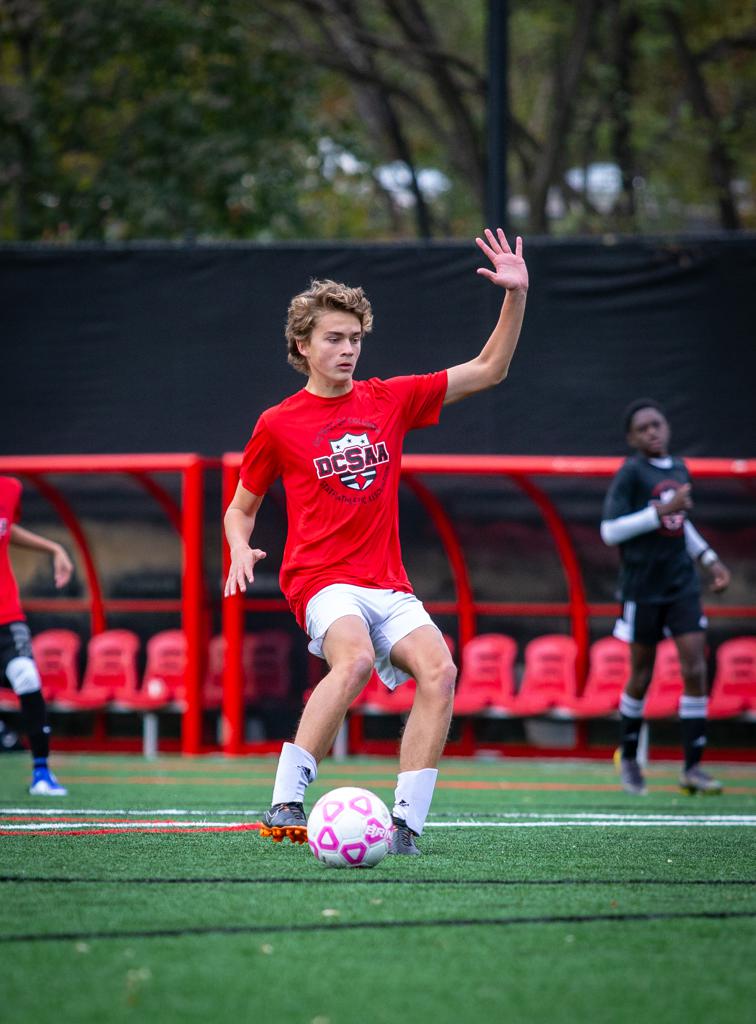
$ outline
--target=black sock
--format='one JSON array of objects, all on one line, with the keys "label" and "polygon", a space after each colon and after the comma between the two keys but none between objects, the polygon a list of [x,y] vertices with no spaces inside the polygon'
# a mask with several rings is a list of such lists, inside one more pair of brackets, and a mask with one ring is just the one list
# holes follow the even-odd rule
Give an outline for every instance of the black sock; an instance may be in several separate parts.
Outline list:
[{"label": "black sock", "polygon": [[621,715],[621,735],[620,742],[622,754],[622,758],[626,760],[637,760],[637,752],[640,732],[644,719]]},{"label": "black sock", "polygon": [[49,755],[49,738],[50,730],[47,720],[46,705],[41,691],[37,690],[20,696],[21,714],[22,727],[27,736],[34,761],[45,761]]},{"label": "black sock", "polygon": [[681,718],[681,725],[685,767],[686,771],[697,765],[701,760],[707,741],[707,718]]}]

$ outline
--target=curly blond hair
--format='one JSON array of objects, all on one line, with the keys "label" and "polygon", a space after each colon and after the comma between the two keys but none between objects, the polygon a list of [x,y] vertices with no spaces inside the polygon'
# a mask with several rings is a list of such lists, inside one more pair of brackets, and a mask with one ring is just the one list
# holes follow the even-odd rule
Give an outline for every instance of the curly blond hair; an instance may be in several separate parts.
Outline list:
[{"label": "curly blond hair", "polygon": [[287,360],[294,369],[306,375],[308,374],[308,361],[300,352],[297,343],[309,339],[314,328],[323,314],[330,312],[342,312],[353,314],[360,322],[363,335],[372,331],[373,317],[370,303],[361,287],[354,288],[329,279],[311,281],[310,287],[305,291],[293,297],[289,306],[285,332],[288,352]]}]

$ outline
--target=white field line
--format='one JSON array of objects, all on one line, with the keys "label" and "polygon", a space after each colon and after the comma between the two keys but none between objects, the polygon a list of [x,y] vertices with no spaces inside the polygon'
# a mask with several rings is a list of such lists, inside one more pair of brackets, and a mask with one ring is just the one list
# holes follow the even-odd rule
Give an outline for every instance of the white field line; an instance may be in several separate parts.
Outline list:
[{"label": "white field line", "polygon": [[146,817],[153,816],[181,816],[185,817],[215,815],[244,817],[248,816],[259,817],[261,810],[227,809],[206,809],[202,810],[169,808],[157,809],[128,809],[120,808],[110,809],[73,808],[69,806],[57,807],[42,807],[28,806],[7,808],[0,807],[0,815],[28,815],[43,816],[73,815],[80,816],[117,815]]},{"label": "white field line", "polygon": [[489,828],[596,827],[606,828],[617,827],[745,827],[756,827],[756,818],[734,816],[730,818],[722,816],[712,819],[702,816],[671,816],[662,818],[624,817],[618,816],[613,820],[586,818],[577,821],[573,818],[556,816],[535,821],[466,821],[426,822],[425,828]]},{"label": "white field line", "polygon": [[[438,821],[433,823],[435,827],[470,825],[495,825],[507,819],[522,820],[541,820],[554,818],[579,822],[583,820],[604,820],[608,822],[628,819],[657,820],[664,822],[674,819],[737,821],[746,824],[756,823],[756,815],[718,814],[680,814],[617,812],[596,812],[568,812],[555,815],[538,812],[500,812],[485,821],[470,819],[455,821]],[[27,807],[0,807],[0,816],[20,815],[25,816],[113,816],[117,815],[141,817],[161,816],[168,818],[175,816],[191,817],[210,816],[259,817],[265,809],[215,808],[196,809],[178,808],[102,808],[98,809],[86,808],[25,806]]]},{"label": "white field line", "polygon": [[[184,809],[138,810],[114,809],[28,808],[0,808],[0,817],[26,816],[31,817],[87,817],[87,821],[44,821],[17,823],[0,823],[2,831],[25,831],[85,829],[228,828],[240,827],[251,817],[258,817],[261,811],[217,810],[192,811]],[[479,820],[433,821],[427,823],[426,828],[513,828],[560,827],[756,827],[756,815],[677,814],[591,813],[540,814],[533,811],[521,814],[513,813],[503,814],[495,820]],[[99,816],[113,817],[118,815],[138,819],[124,822],[93,820]],[[226,820],[212,820],[221,816]],[[239,820],[227,820],[231,816]]]}]

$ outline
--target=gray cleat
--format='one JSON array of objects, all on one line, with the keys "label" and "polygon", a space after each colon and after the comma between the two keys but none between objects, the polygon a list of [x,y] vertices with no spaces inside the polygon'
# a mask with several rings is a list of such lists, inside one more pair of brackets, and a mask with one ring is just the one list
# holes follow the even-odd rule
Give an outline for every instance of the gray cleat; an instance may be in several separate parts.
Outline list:
[{"label": "gray cleat", "polygon": [[261,837],[271,837],[276,842],[280,842],[287,837],[292,843],[307,843],[307,822],[302,803],[293,802],[275,804],[263,814],[259,829]]},{"label": "gray cleat", "polygon": [[389,853],[395,855],[403,855],[416,856],[421,855],[421,851],[417,847],[414,840],[418,836],[402,819],[392,816],[392,820],[394,825],[394,830]]},{"label": "gray cleat", "polygon": [[637,760],[631,760],[622,758],[620,761],[620,773],[621,783],[624,791],[632,795],[642,796],[647,794],[647,788],[646,783]]},{"label": "gray cleat", "polygon": [[704,771],[697,764],[689,769],[682,772],[680,776],[679,783],[681,789],[691,795],[698,793],[713,795],[717,795],[721,794],[723,788],[721,783]]}]

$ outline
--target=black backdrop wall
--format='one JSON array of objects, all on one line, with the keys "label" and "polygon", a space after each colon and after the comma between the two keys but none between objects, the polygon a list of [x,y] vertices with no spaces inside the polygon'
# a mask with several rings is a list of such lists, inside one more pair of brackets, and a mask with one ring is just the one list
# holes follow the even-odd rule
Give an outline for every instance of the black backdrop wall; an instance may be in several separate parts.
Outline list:
[{"label": "black backdrop wall", "polygon": [[[477,353],[497,318],[501,293],[474,272],[484,262],[473,244],[369,246],[9,247],[0,250],[0,329],[2,333],[0,445],[5,454],[184,451],[214,454],[243,447],[259,412],[305,383],[285,362],[283,327],[289,297],[315,277],[327,276],[365,286],[375,309],[376,325],[363,350],[361,376],[424,372],[464,361]],[[575,454],[614,454],[624,450],[619,421],[624,404],[641,395],[652,395],[667,407],[674,430],[674,449],[685,455],[755,456],[754,394],[756,382],[756,236],[665,241],[525,241],[532,284],[524,330],[508,380],[499,389],[445,410],[440,426],[411,436],[408,451]]]}]

